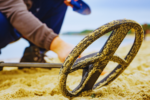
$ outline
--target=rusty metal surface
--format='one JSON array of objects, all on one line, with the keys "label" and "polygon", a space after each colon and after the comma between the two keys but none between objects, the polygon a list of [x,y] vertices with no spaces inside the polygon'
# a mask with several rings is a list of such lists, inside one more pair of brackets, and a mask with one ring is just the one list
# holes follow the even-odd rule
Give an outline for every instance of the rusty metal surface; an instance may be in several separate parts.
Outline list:
[{"label": "rusty metal surface", "polygon": [[[78,96],[81,92],[94,89],[99,88],[108,84],[118,77],[127,67],[131,62],[134,58],[139,50],[142,43],[143,39],[144,36],[142,27],[136,22],[132,20],[128,20],[124,19],[123,20],[119,20],[113,21],[102,26],[97,29],[85,37],[72,51],[66,59],[60,71],[59,80],[59,86],[60,90],[64,96],[69,97]],[[77,61],[76,60],[81,53],[92,43],[97,39],[105,34],[111,31],[113,31],[112,32],[107,41],[103,47],[100,51],[91,55],[85,57]],[[135,38],[134,43],[132,47],[129,52],[125,58],[122,58],[113,54],[115,54],[115,52],[131,28],[133,28],[135,31]],[[70,91],[67,89],[66,82],[68,74],[81,68],[85,69],[83,75],[81,83],[72,91]],[[102,72],[104,68],[105,68],[109,61],[113,61],[119,63],[119,65],[103,79],[99,82],[95,84],[96,81]]]}]

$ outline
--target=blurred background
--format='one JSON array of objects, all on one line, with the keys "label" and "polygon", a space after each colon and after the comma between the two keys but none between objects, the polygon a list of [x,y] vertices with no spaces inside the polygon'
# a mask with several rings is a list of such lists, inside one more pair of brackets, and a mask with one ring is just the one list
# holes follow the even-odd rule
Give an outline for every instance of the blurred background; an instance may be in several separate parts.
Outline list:
[{"label": "blurred background", "polygon": [[84,0],[90,7],[92,12],[90,15],[86,16],[84,16],[72,11],[72,10],[69,6],[69,8],[66,15],[63,26],[61,32],[62,33],[70,31],[81,31],[85,29],[95,29],[99,27],[104,24],[114,20],[121,19],[125,19],[123,18],[134,20],[141,24],[150,23],[150,0]]},{"label": "blurred background", "polygon": [[[68,7],[68,8],[64,21],[63,25],[61,29],[60,36],[63,40],[70,43],[71,44],[75,45],[81,41],[84,37],[92,31],[105,24],[114,20],[123,19],[129,19],[134,20],[142,25],[147,33],[148,35],[150,32],[150,0],[84,0],[90,7],[92,12],[91,13],[90,15],[84,16],[86,15],[81,15],[73,11],[71,7]],[[21,58],[25,47],[29,46],[28,42],[26,40],[22,39],[20,39],[20,40],[5,47],[6,48],[1,49],[2,53],[0,56],[0,60],[12,62],[10,61],[19,61],[20,57]],[[86,51],[87,52],[96,51],[100,49],[103,45],[107,39],[108,36],[107,35],[99,39],[90,46]],[[122,46],[132,43],[134,40],[134,38],[125,38],[125,39],[122,44]],[[46,54],[50,57],[56,57],[57,55],[52,52],[49,52]],[[132,32],[133,31],[129,32],[132,33]]]}]

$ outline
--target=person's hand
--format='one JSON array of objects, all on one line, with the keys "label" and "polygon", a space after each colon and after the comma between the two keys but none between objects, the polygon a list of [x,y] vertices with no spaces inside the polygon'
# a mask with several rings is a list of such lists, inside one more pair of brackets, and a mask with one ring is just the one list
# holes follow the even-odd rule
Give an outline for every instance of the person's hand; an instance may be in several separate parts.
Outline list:
[{"label": "person's hand", "polygon": [[58,56],[58,57],[62,63],[63,62],[64,62],[66,58],[72,50],[73,50],[74,46],[69,44],[65,42],[61,39],[58,37],[54,38],[54,40],[52,42],[50,46],[50,50],[54,51]]}]

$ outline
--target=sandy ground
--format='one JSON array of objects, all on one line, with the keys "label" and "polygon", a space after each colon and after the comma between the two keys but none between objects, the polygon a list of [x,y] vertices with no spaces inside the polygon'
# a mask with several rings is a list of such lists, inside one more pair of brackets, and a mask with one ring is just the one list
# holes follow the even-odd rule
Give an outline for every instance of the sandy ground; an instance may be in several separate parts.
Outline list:
[{"label": "sandy ground", "polygon": [[[28,69],[26,68],[21,70],[17,70],[17,68],[13,70],[8,70],[8,68],[4,68],[4,69],[5,70],[0,72],[0,100],[69,100],[69,99],[65,97],[60,93],[58,88],[57,88],[59,72],[59,69],[50,69],[32,68]],[[133,61],[123,73],[114,81],[110,84],[104,87],[95,90],[91,92],[81,93],[83,94],[78,97],[72,98],[72,100],[150,100],[150,41],[144,41],[137,55]],[[67,85],[72,89],[76,87],[79,83],[81,79],[81,77],[82,71],[80,70],[69,75],[69,76],[67,80]],[[117,52],[118,56],[124,57],[127,53],[132,45],[128,45],[128,46],[120,48]],[[116,66],[116,63],[110,62],[105,70],[105,71],[109,72],[111,70]],[[59,62],[58,58],[52,59],[47,59],[47,61],[51,63],[54,62]],[[99,80],[109,73],[106,73],[106,74],[99,78],[98,80]]]}]

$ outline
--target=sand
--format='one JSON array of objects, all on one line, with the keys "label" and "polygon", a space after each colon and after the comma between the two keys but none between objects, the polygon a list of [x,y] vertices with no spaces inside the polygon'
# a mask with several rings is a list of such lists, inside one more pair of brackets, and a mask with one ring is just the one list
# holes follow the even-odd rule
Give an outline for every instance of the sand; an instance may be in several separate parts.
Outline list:
[{"label": "sand", "polygon": [[[58,83],[59,69],[52,69],[32,68],[28,69],[26,68],[21,70],[17,70],[17,68],[12,70],[8,70],[5,67],[4,71],[0,71],[0,100],[69,100],[69,99],[65,97],[60,93],[58,88],[57,87]],[[104,87],[94,90],[90,92],[84,92],[79,96],[71,99],[74,100],[150,100],[150,41],[144,41],[137,55],[133,61],[123,73],[116,79],[110,84]],[[68,79],[67,80],[67,85],[72,89],[76,87],[79,83],[81,79],[82,71],[80,70],[69,75]],[[119,56],[124,57],[128,51],[131,46],[132,45],[128,45],[128,46],[123,47],[118,50],[117,53]],[[107,73],[98,79],[99,80],[100,80],[112,70],[117,64],[112,62],[110,62],[105,70],[105,71],[109,72]],[[47,61],[51,63],[54,62],[59,62],[58,58],[52,59],[47,59]]]}]

